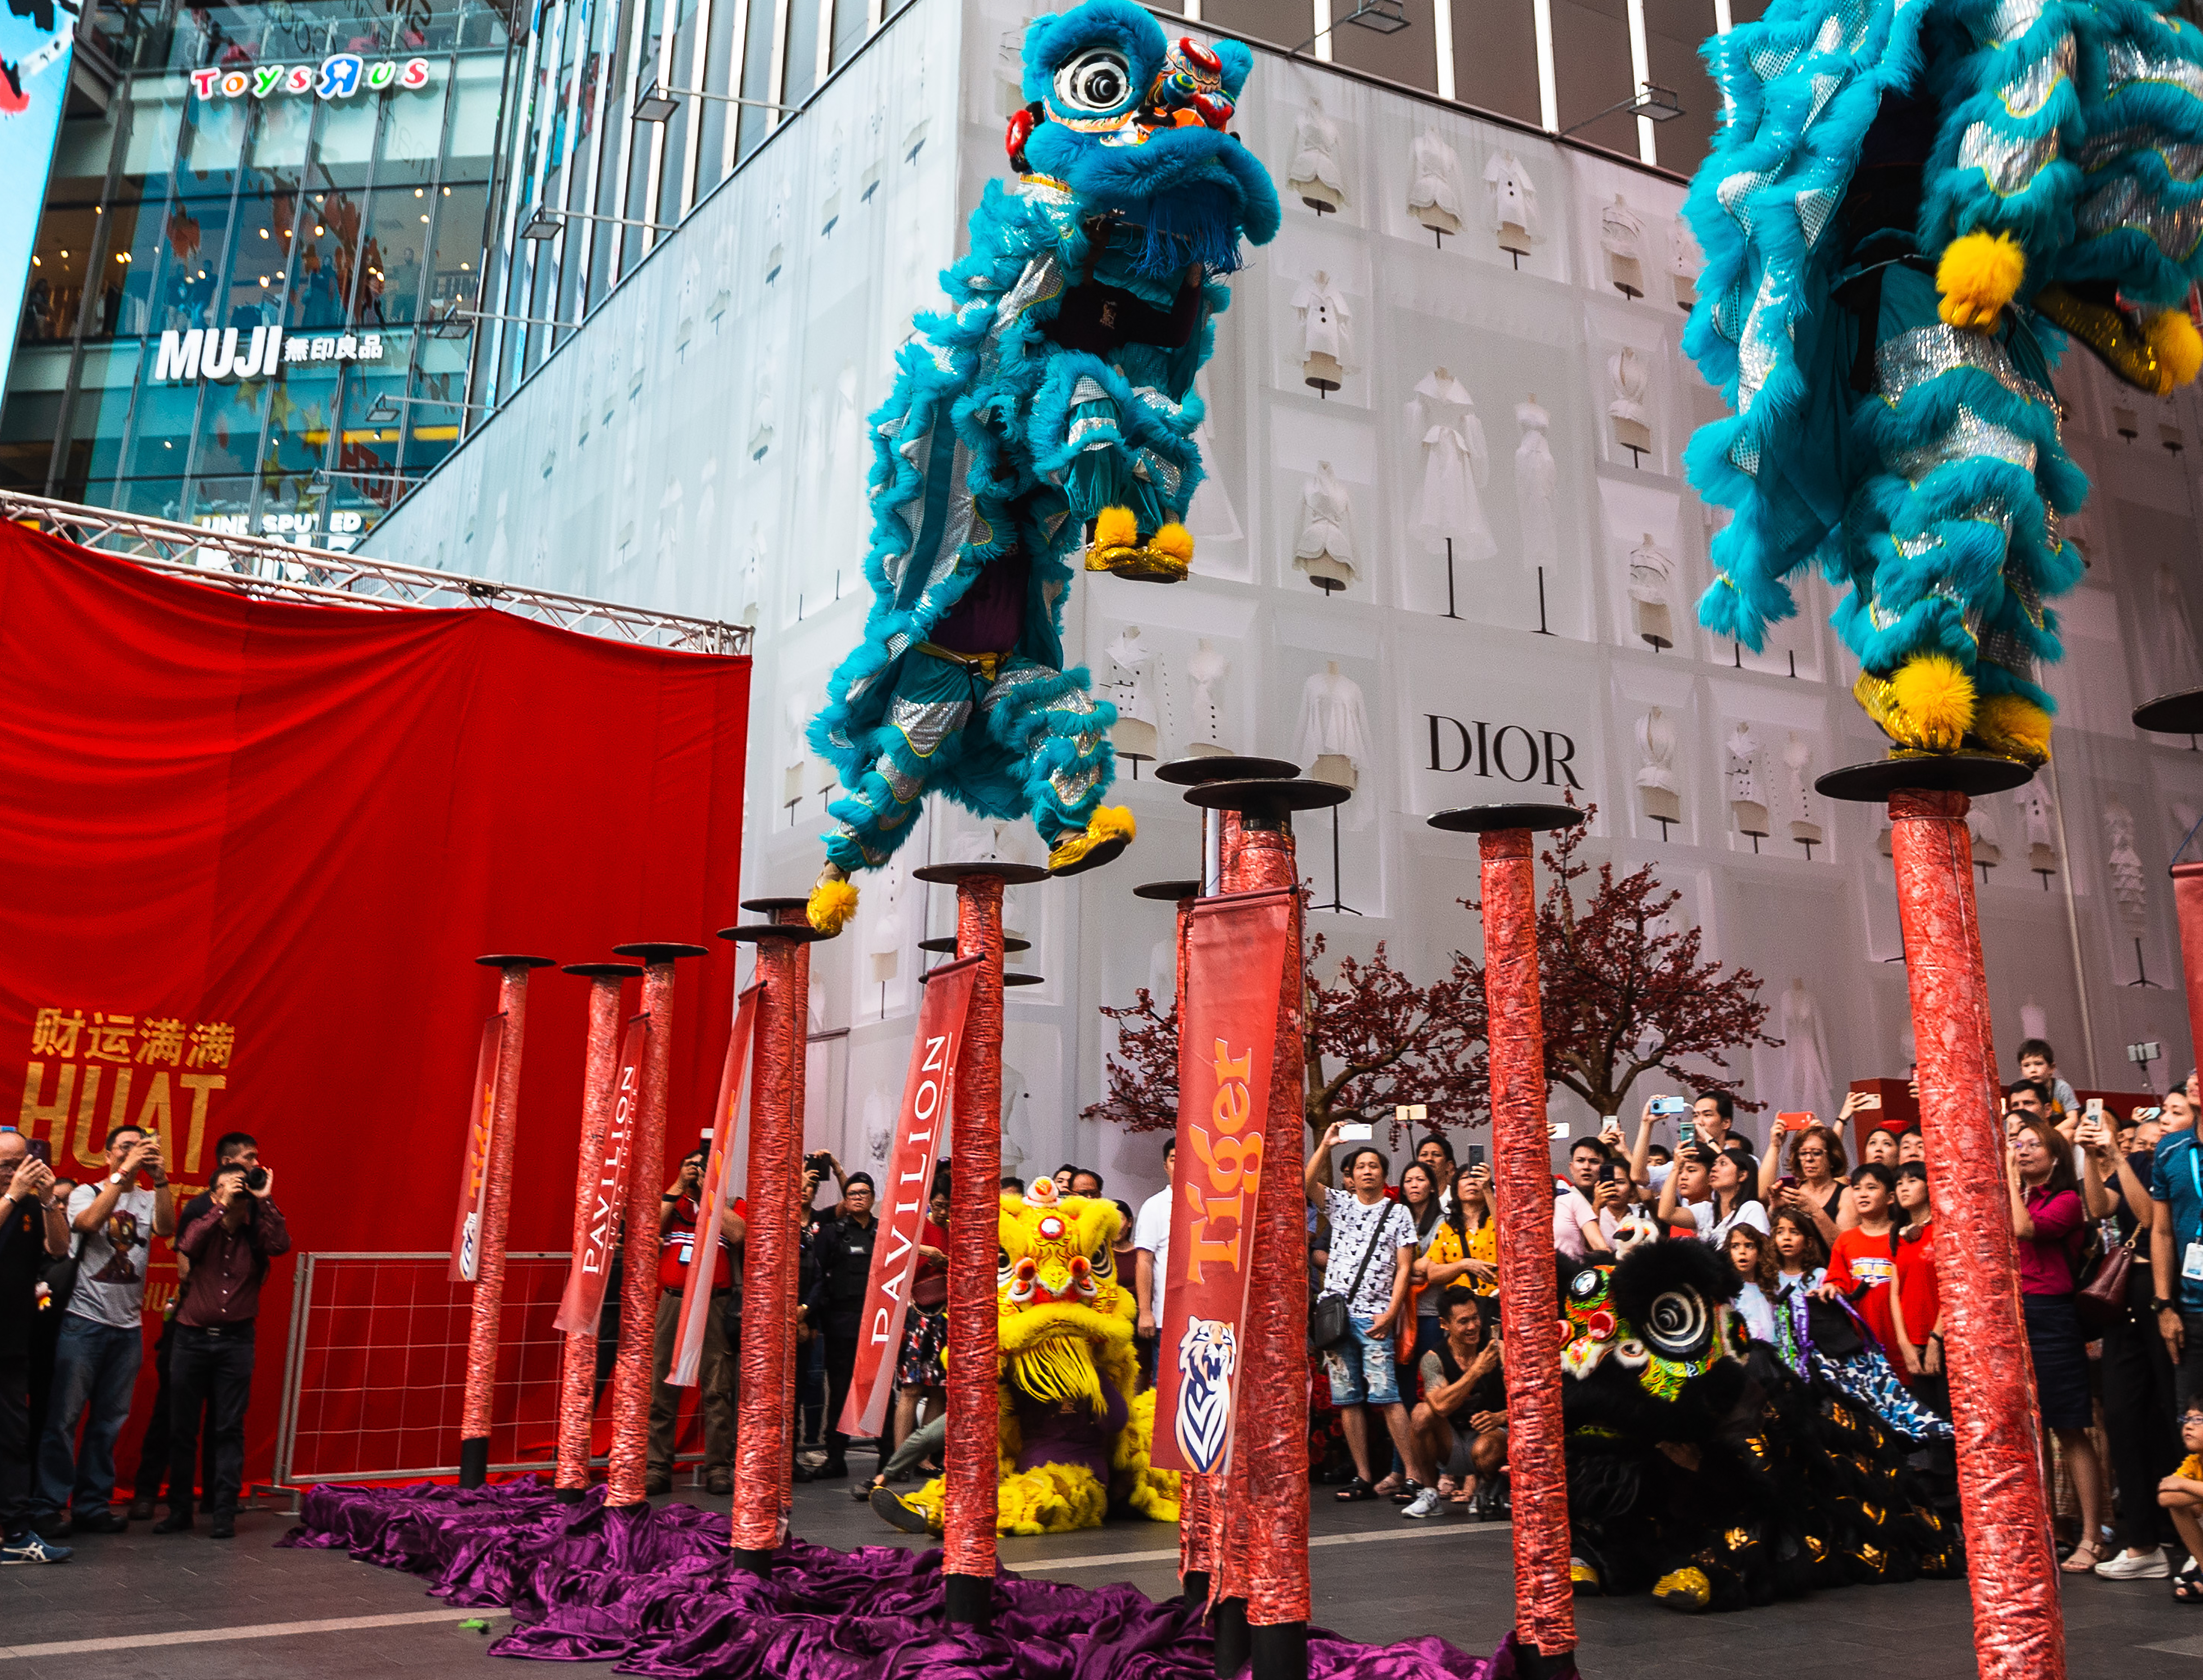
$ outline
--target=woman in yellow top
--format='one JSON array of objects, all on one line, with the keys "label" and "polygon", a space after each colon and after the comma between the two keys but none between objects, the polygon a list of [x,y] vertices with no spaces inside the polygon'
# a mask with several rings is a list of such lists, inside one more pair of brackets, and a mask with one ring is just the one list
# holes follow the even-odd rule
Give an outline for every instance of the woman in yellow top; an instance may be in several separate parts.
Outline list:
[{"label": "woman in yellow top", "polygon": [[1489,1168],[1479,1164],[1458,1169],[1454,1178],[1454,1204],[1439,1225],[1425,1255],[1415,1263],[1412,1281],[1415,1289],[1438,1289],[1458,1282],[1479,1294],[1497,1294],[1497,1223],[1491,1199]]}]

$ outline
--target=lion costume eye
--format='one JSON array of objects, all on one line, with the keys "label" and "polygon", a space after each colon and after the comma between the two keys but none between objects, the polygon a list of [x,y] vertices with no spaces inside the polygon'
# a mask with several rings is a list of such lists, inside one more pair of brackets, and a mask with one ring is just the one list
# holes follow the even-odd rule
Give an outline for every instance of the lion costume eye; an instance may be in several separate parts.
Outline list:
[{"label": "lion costume eye", "polygon": [[1711,1345],[1713,1324],[1706,1303],[1696,1290],[1674,1288],[1660,1293],[1654,1300],[1644,1322],[1637,1327],[1644,1341],[1660,1356],[1672,1359],[1693,1359],[1703,1356]]},{"label": "lion costume eye", "polygon": [[1131,88],[1127,62],[1116,51],[1098,48],[1085,51],[1057,71],[1053,83],[1056,102],[1066,109],[1085,111],[1108,111],[1124,103]]}]

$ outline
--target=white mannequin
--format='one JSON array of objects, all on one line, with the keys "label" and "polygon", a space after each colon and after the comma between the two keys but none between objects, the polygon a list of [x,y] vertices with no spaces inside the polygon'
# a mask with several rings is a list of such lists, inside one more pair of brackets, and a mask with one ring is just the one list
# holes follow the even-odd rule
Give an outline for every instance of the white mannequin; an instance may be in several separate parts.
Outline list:
[{"label": "white mannequin", "polygon": [[1812,804],[1815,795],[1807,775],[1811,755],[1810,744],[1793,733],[1788,734],[1781,755],[1789,775],[1791,807],[1790,837],[1794,842],[1820,844],[1824,838]]},{"label": "white mannequin", "polygon": [[2141,933],[2147,921],[2147,896],[2144,867],[2135,847],[2135,823],[2132,812],[2123,802],[2114,799],[2106,805],[2103,811],[2107,845],[2106,869],[2120,917],[2130,933]]},{"label": "white mannequin", "polygon": [[1527,172],[1511,151],[1501,150],[1490,158],[1483,174],[1490,216],[1498,245],[1519,259],[1527,255],[1540,233],[1535,186]]},{"label": "white mannequin", "polygon": [[2181,693],[2203,681],[2203,657],[2200,657],[2185,596],[2175,570],[2169,563],[2160,560],[2156,570],[2153,586],[2153,675],[2159,693]]},{"label": "white mannequin", "polygon": [[1687,310],[1697,302],[1696,279],[1704,268],[1704,256],[1686,224],[1679,218],[1669,227],[1670,273],[1674,298],[1679,308]]},{"label": "white mannequin", "polygon": [[1425,127],[1410,145],[1410,180],[1406,201],[1410,215],[1425,227],[1439,234],[1460,233],[1464,203],[1457,152],[1433,128]]},{"label": "white mannequin", "polygon": [[1610,384],[1615,395],[1608,408],[1615,441],[1625,449],[1648,452],[1653,445],[1645,401],[1649,388],[1649,367],[1645,357],[1633,347],[1626,347],[1607,362]]},{"label": "white mannequin", "polygon": [[1432,553],[1444,550],[1450,539],[1456,559],[1480,560],[1496,554],[1498,548],[1481,506],[1480,492],[1488,474],[1488,456],[1484,432],[1468,391],[1442,366],[1423,378],[1408,407],[1409,426],[1420,428],[1425,471],[1416,512],[1410,528]]},{"label": "white mannequin", "polygon": [[1556,466],[1546,433],[1550,418],[1531,392],[1527,402],[1517,406],[1515,416],[1523,433],[1515,455],[1515,488],[1525,565],[1552,565],[1557,563],[1557,539],[1554,503],[1557,480]]},{"label": "white mannequin", "polygon": [[1291,305],[1300,315],[1302,369],[1305,381],[1325,390],[1338,389],[1350,363],[1350,309],[1326,271],[1319,269],[1295,292]]},{"label": "white mannequin", "polygon": [[1667,822],[1680,822],[1682,816],[1678,782],[1672,762],[1677,741],[1674,725],[1659,707],[1654,706],[1637,720],[1635,734],[1643,764],[1634,777],[1646,816]]},{"label": "white mannequin", "polygon": [[874,875],[865,898],[865,908],[871,912],[871,924],[865,940],[870,979],[876,987],[893,981],[898,973],[900,955],[907,939],[904,916],[910,853],[907,849],[900,852]]},{"label": "white mannequin", "polygon": [[1643,260],[1643,225],[1640,218],[1627,206],[1623,197],[1617,192],[1611,204],[1601,207],[1600,245],[1607,255],[1610,280],[1615,286],[1633,298],[1645,296],[1645,288]]},{"label": "white mannequin", "polygon": [[2030,784],[2014,792],[2014,802],[2022,815],[2029,846],[2029,869],[2035,871],[2053,871],[2058,865],[2058,853],[2053,842],[2051,814],[2047,796],[2039,785]]},{"label": "white mannequin", "polygon": [[1220,707],[1215,694],[1230,665],[1208,639],[1202,638],[1185,669],[1191,688],[1189,709],[1187,754],[1190,756],[1218,756],[1228,754],[1230,749],[1222,743]]},{"label": "white mannequin", "polygon": [[1834,1088],[1819,1006],[1801,977],[1795,977],[1781,999],[1779,1034],[1784,1041],[1781,1054],[1785,1089],[1790,1109],[1821,1112]]},{"label": "white mannequin", "polygon": [[1993,807],[1985,801],[1971,801],[1967,816],[1973,860],[1977,864],[1998,865],[2003,861]]},{"label": "white mannequin", "polygon": [[1358,685],[1340,673],[1337,661],[1327,661],[1325,671],[1311,676],[1304,685],[1295,755],[1310,766],[1309,775],[1349,787],[1356,786],[1359,768],[1371,755],[1362,693]]},{"label": "white mannequin", "polygon": [[1340,159],[1341,139],[1338,127],[1325,113],[1320,99],[1311,97],[1296,121],[1292,144],[1294,156],[1287,171],[1287,186],[1320,214],[1339,209],[1346,200]]},{"label": "white mannequin", "polygon": [[1303,484],[1302,526],[1295,551],[1295,566],[1311,576],[1329,579],[1343,584],[1351,583],[1355,575],[1355,551],[1351,530],[1351,509],[1347,493],[1336,478],[1328,462],[1319,462],[1317,475]]},{"label": "white mannequin", "polygon": [[1645,533],[1640,545],[1632,550],[1627,558],[1629,578],[1627,592],[1632,599],[1636,631],[1641,639],[1661,651],[1674,645],[1675,634],[1669,601],[1669,587],[1674,570],[1674,559],[1655,544],[1651,533]]},{"label": "white mannequin", "polygon": [[1111,732],[1112,743],[1118,752],[1152,759],[1160,756],[1160,708],[1158,696],[1161,678],[1161,662],[1145,643],[1139,626],[1128,626],[1107,647],[1115,671],[1107,696],[1118,708],[1118,720]]},{"label": "white mannequin", "polygon": [[1739,833],[1769,833],[1768,815],[1757,759],[1760,745],[1748,724],[1740,722],[1734,727],[1726,742],[1729,798]]}]

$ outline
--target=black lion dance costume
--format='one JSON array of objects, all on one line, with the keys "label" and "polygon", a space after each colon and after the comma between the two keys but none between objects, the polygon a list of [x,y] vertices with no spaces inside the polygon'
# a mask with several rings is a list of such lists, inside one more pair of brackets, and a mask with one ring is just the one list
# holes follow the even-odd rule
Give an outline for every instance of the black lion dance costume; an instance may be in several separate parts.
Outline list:
[{"label": "black lion dance costume", "polygon": [[1643,1241],[1613,1263],[1584,1266],[1563,1279],[1563,1401],[1574,1577],[1579,1595],[1651,1593],[1665,1606],[1686,1612],[1738,1610],[1825,1587],[1958,1575],[1964,1567],[1957,1523],[1937,1506],[1939,1448],[1914,1442],[1844,1386],[1840,1366],[1813,1359],[1801,1297],[1778,1309],[1800,1323],[1784,1332],[1781,1349],[1749,1340],[1731,1306],[1742,1282],[1728,1259],[1696,1239]]}]

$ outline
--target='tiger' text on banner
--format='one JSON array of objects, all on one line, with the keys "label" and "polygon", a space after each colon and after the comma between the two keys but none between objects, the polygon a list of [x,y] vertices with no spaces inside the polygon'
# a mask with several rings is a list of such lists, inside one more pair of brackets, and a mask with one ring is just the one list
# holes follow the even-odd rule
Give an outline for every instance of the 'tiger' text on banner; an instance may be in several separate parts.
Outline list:
[{"label": "'tiger' text on banner", "polygon": [[981,959],[974,956],[938,966],[928,975],[896,1127],[882,1216],[883,1232],[873,1247],[856,1361],[844,1411],[834,1426],[853,1436],[876,1434],[884,1420],[904,1331],[907,1304],[944,1122],[951,1112],[954,1074],[967,1011]]},{"label": "'tiger' text on banner", "polygon": [[1191,910],[1187,928],[1184,1017],[1180,1035],[1179,1105],[1167,1276],[1163,1282],[1154,1463],[1183,1471],[1220,1473],[1229,1465],[1240,1333],[1247,1296],[1256,1200],[1260,1188],[1279,994],[1292,923],[1290,892],[1268,892],[1201,900]]}]

